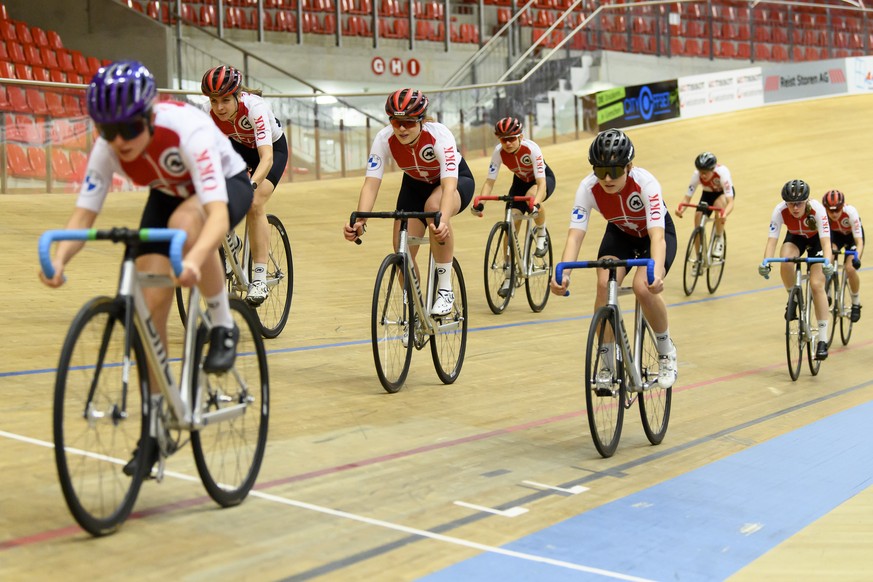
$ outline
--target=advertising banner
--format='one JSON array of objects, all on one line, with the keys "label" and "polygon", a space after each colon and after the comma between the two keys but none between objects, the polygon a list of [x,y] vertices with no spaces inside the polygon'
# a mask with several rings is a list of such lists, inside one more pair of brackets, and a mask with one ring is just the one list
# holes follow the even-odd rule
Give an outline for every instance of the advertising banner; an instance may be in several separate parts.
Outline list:
[{"label": "advertising banner", "polygon": [[762,71],[760,67],[718,72],[684,77],[679,77],[678,84],[681,118],[687,118],[733,111],[759,106],[764,104]]},{"label": "advertising banner", "polygon": [[846,69],[848,76],[848,89],[849,93],[868,93],[873,92],[873,57],[852,57],[846,59]]},{"label": "advertising banner", "polygon": [[677,80],[668,81],[628,87],[611,89],[596,93],[598,129],[621,128],[679,117],[679,101]]},{"label": "advertising banner", "polygon": [[768,103],[830,95],[848,93],[846,66],[847,59],[832,59],[824,61],[811,61],[799,63],[769,64],[762,67],[764,79],[764,102]]}]

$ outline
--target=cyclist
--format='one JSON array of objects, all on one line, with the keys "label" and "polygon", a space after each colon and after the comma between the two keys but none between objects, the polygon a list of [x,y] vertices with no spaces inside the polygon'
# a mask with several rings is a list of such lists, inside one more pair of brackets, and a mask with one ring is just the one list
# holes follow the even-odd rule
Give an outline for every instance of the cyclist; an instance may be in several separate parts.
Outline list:
[{"label": "cyclist", "polygon": [[[234,363],[239,333],[231,315],[222,267],[217,249],[228,230],[243,218],[252,201],[252,191],[243,161],[203,111],[192,105],[169,101],[156,103],[157,91],[154,78],[142,63],[135,61],[118,61],[99,69],[91,81],[86,94],[87,108],[99,135],[93,146],[76,206],[66,225],[66,229],[83,229],[92,227],[104,204],[114,173],[126,175],[135,183],[150,186],[149,194],[140,221],[140,228],[178,228],[187,232],[179,284],[187,287],[198,285],[206,301],[213,326],[203,368],[210,373],[226,372]],[[173,288],[145,286],[143,294],[155,327],[163,342],[167,345],[167,321],[174,294]],[[136,267],[139,272],[170,274],[169,243],[144,243],[139,246]],[[64,284],[64,267],[83,246],[81,241],[63,241],[57,247],[53,261],[55,276],[50,280],[40,273],[41,280],[52,288]],[[134,459],[125,466],[125,473],[134,474],[135,452]],[[160,394],[152,392],[153,406],[159,406]]]},{"label": "cyclist", "polygon": [[[489,167],[488,176],[482,189],[481,196],[490,196],[501,165],[505,165],[513,172],[513,180],[508,195],[513,196],[535,196],[533,212],[536,226],[536,257],[544,257],[548,251],[546,244],[546,212],[542,204],[552,195],[556,183],[554,173],[545,162],[540,147],[534,142],[523,138],[523,125],[519,119],[512,117],[504,117],[495,124],[495,135],[500,143],[495,147]],[[510,281],[508,277],[498,291],[498,295],[505,298],[510,292]],[[513,207],[522,213],[532,212],[527,202],[514,202]],[[483,216],[484,202],[477,207],[472,205],[471,212],[477,216]],[[517,230],[520,221],[516,221],[515,227]]]},{"label": "cyclist", "polygon": [[[764,258],[768,258],[773,256],[781,228],[784,224],[788,230],[780,251],[780,257],[787,258],[801,257],[805,251],[808,257],[823,257],[829,260],[827,265],[810,264],[809,279],[819,331],[815,360],[825,360],[828,355],[828,306],[825,285],[825,277],[831,276],[834,271],[833,256],[831,247],[829,222],[824,207],[816,200],[809,198],[810,190],[809,185],[803,180],[796,179],[786,182],[782,189],[782,202],[777,204],[772,214],[767,242],[765,247]],[[780,272],[785,287],[788,292],[794,287],[795,267],[789,263],[783,263]],[[761,263],[758,268],[759,272],[765,279],[769,277],[770,265]],[[788,313],[786,305],[785,317],[792,320],[797,318],[797,313]]]},{"label": "cyclist", "polygon": [[[455,138],[446,126],[436,122],[427,116],[428,98],[420,90],[406,88],[395,91],[387,97],[385,108],[390,124],[376,135],[369,155],[367,173],[360,193],[357,212],[371,212],[375,204],[387,160],[391,156],[404,173],[395,206],[396,210],[424,212],[443,211],[438,228],[430,220],[427,226],[438,279],[438,296],[431,309],[431,315],[443,316],[451,312],[454,300],[451,278],[454,243],[451,218],[468,206],[473,196],[475,184],[471,171],[457,148]],[[362,235],[365,229],[366,219],[359,218],[353,226],[345,223],[343,235],[351,242]],[[408,226],[410,236],[423,236],[425,228],[424,222],[413,221]],[[394,227],[394,247],[397,251],[399,240],[399,220]],[[419,247],[413,245],[411,252],[414,258]]]},{"label": "cyclist", "polygon": [[[268,296],[268,288],[266,283],[270,228],[267,218],[265,207],[285,171],[289,155],[286,138],[268,102],[261,97],[261,91],[243,86],[241,72],[232,66],[222,65],[208,70],[202,78],[201,89],[203,94],[209,97],[212,118],[222,132],[230,138],[233,149],[244,159],[249,168],[254,196],[247,218],[252,260],[252,278],[245,301],[254,306],[262,304]],[[242,246],[237,234],[229,232],[228,239],[232,252]],[[232,273],[228,263],[225,270],[228,274]]]},{"label": "cyclist", "polygon": [[[599,133],[590,145],[588,159],[594,171],[582,180],[577,190],[567,240],[562,257],[563,262],[576,261],[588,228],[591,209],[598,210],[608,223],[597,254],[598,258],[615,258],[619,259],[650,258],[654,260],[655,280],[649,285],[645,269],[638,269],[634,275],[633,289],[647,320],[655,333],[659,362],[658,384],[667,389],[675,383],[678,373],[676,349],[670,337],[666,304],[661,294],[664,289],[664,279],[676,255],[677,245],[674,225],[663,199],[660,184],[652,174],[632,163],[635,153],[631,139],[621,130],[609,129]],[[595,309],[607,303],[608,270],[599,269]],[[560,295],[565,295],[570,282],[569,270],[560,282],[552,280],[551,291]],[[628,271],[620,267],[615,274],[620,285]],[[606,350],[616,349],[613,342]],[[608,353],[605,361],[612,361]]]},{"label": "cyclist", "polygon": [[[682,203],[689,204],[698,186],[702,187],[701,202],[705,202],[709,205],[724,209],[724,216],[716,216],[715,223],[715,231],[716,237],[713,249],[713,254],[716,258],[720,258],[724,251],[724,241],[723,237],[726,217],[733,211],[735,192],[729,169],[725,166],[718,163],[715,155],[710,152],[703,152],[695,158],[695,169]],[[695,224],[699,223],[703,214],[710,216],[713,211],[707,210],[703,213],[695,212]],[[684,206],[679,206],[676,211],[677,217],[682,218],[685,210]],[[696,276],[700,266],[696,264],[692,267]]]},{"label": "cyclist", "polygon": [[858,211],[855,207],[845,204],[844,194],[838,190],[830,190],[824,196],[822,201],[827,213],[831,235],[831,242],[832,250],[836,251],[843,248],[856,251],[858,255],[850,262],[846,264],[846,274],[849,284],[852,303],[850,318],[853,323],[859,321],[861,313],[860,296],[860,279],[857,271],[861,265],[860,259],[864,248],[864,233]]}]

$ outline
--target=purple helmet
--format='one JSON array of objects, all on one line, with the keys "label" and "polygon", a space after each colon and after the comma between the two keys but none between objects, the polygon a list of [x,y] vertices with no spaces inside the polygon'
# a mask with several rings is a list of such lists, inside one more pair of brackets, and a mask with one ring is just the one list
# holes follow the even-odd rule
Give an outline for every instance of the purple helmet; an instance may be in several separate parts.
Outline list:
[{"label": "purple helmet", "polygon": [[131,121],[143,116],[152,108],[157,96],[156,84],[153,76],[140,61],[117,61],[107,66],[101,67],[92,79],[86,94],[88,113],[96,123],[119,123]]}]

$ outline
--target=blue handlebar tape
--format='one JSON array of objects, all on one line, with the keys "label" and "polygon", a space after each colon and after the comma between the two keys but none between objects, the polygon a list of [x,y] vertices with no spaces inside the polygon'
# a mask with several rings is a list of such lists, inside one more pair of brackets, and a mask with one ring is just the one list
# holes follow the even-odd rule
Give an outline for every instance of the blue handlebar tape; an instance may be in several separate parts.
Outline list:
[{"label": "blue handlebar tape", "polygon": [[[762,264],[766,265],[770,263],[776,263],[795,262],[794,260],[786,258],[765,258]],[[811,258],[806,258],[803,260],[797,262],[816,263],[820,263],[829,264],[828,259],[821,257],[813,257]]]},{"label": "blue handlebar tape", "polygon": [[[600,266],[598,261],[573,261],[571,262],[561,262],[557,264],[555,272],[555,280],[559,282],[563,280],[563,271],[566,269],[589,268],[595,268]],[[647,281],[651,284],[655,280],[654,267],[654,259],[631,259],[624,262],[630,267],[646,266]]]}]

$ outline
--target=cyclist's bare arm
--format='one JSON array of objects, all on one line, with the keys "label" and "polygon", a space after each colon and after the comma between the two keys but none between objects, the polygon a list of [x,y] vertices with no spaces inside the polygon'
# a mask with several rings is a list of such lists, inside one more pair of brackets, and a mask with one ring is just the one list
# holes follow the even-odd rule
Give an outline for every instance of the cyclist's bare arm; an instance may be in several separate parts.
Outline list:
[{"label": "cyclist's bare arm", "polygon": [[[561,262],[570,262],[578,260],[579,253],[586,234],[585,230],[571,228],[570,227],[562,256]],[[570,279],[568,270],[562,273],[562,281],[558,282],[553,279],[550,285],[552,292],[558,295],[565,295],[568,288]]]},{"label": "cyclist's bare arm", "polygon": [[[357,208],[357,212],[371,212],[375,204],[382,181],[381,178],[366,177],[359,196],[359,200]],[[343,229],[346,240],[353,241],[363,234],[363,226],[367,223],[366,219],[358,218],[354,226],[345,223]]]}]

